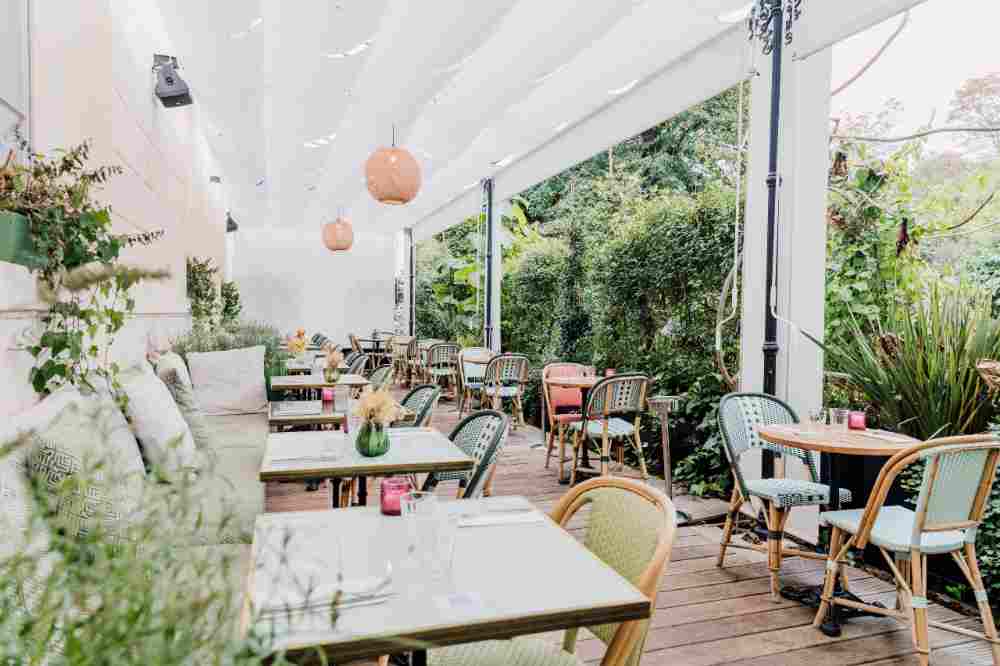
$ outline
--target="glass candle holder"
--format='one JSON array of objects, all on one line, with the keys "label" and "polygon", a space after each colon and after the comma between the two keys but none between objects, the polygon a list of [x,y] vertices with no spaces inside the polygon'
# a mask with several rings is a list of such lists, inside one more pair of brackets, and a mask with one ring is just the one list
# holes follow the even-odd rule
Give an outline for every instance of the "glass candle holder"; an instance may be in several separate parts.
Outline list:
[{"label": "glass candle holder", "polygon": [[386,515],[400,515],[401,511],[401,497],[412,490],[412,485],[409,479],[402,477],[389,477],[382,480],[380,487],[380,500],[381,512]]},{"label": "glass candle holder", "polygon": [[852,430],[866,430],[866,414],[862,411],[851,411],[848,416],[848,428]]}]

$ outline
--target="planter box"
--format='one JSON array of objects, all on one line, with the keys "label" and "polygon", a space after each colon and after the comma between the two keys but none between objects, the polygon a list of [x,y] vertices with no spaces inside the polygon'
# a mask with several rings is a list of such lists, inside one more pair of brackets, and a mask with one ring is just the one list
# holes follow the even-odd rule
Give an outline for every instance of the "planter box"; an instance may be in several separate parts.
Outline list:
[{"label": "planter box", "polygon": [[8,211],[0,211],[0,261],[17,264],[30,268],[34,268],[44,264],[44,259],[35,253],[29,222],[27,218],[21,214]]}]

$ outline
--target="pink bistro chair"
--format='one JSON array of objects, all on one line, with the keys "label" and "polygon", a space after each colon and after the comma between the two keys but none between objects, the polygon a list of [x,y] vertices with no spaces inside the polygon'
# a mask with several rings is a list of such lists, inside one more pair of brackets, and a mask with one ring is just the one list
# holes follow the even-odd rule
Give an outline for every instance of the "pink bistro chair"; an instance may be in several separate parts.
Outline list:
[{"label": "pink bistro chair", "polygon": [[547,444],[546,467],[547,469],[558,437],[559,473],[560,482],[566,478],[564,467],[568,460],[565,455],[566,433],[569,423],[582,421],[582,390],[575,388],[548,386],[546,380],[550,378],[565,377],[592,376],[592,372],[584,365],[575,363],[555,362],[544,366],[542,374],[544,398],[550,426]]}]

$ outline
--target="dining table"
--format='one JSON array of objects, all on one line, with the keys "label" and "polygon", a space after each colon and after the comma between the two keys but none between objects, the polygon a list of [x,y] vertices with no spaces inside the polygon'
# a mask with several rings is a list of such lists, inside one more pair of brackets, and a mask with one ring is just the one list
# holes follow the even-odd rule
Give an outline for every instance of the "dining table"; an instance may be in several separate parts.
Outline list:
[{"label": "dining table", "polygon": [[327,426],[343,427],[346,433],[348,428],[348,417],[343,404],[338,405],[333,401],[310,400],[306,401],[274,401],[269,403],[268,410],[268,423],[271,430],[279,431],[283,428],[291,427],[298,428],[314,428],[320,430]]},{"label": "dining table", "polygon": [[[850,475],[852,462],[861,457],[889,458],[919,443],[916,439],[903,434],[877,429],[852,430],[843,425],[797,423],[756,426],[759,437],[771,443],[827,455],[828,478],[822,479],[830,488],[828,511],[864,506],[867,498],[852,496],[850,506],[842,506],[841,491]],[[803,603],[817,609],[820,602],[820,588],[795,589],[787,588],[781,591],[783,596]],[[841,635],[841,619],[850,615],[833,603],[821,630],[828,636],[835,637]],[[850,593],[840,588],[839,579],[834,594],[853,597]]]},{"label": "dining table", "polygon": [[366,387],[371,383],[363,375],[342,373],[335,382],[328,382],[322,374],[285,375],[272,377],[270,386],[272,391],[291,391],[310,398],[316,393],[328,388],[347,387],[354,389]]},{"label": "dining table", "polygon": [[[551,377],[545,378],[545,384],[550,387],[577,389],[581,391],[581,403],[582,409],[586,408],[587,400],[589,391],[603,378],[589,375],[577,375],[579,376]],[[598,472],[591,465],[589,455],[589,442],[584,439],[582,450],[579,471],[593,473]],[[545,392],[543,392],[542,412],[541,425],[543,446],[547,446],[546,435],[546,422],[548,418],[547,406],[545,402]],[[559,479],[559,483],[563,485],[569,484],[569,475]]]},{"label": "dining table", "polygon": [[[414,516],[384,516],[377,507],[262,514],[256,520],[240,622],[240,632],[268,638],[271,651],[283,653],[293,662],[300,658],[314,660],[319,650],[333,664],[409,652],[411,665],[426,666],[428,649],[446,646],[650,618],[651,600],[525,498],[512,496],[440,502],[438,520],[427,523]],[[531,543],[531,548],[511,546]]]},{"label": "dining table", "polygon": [[261,482],[275,482],[332,480],[332,506],[340,507],[340,480],[354,478],[358,480],[358,504],[365,507],[368,498],[367,479],[371,476],[389,476],[441,472],[460,472],[472,469],[475,461],[444,435],[433,428],[400,427],[387,429],[391,447],[386,453],[377,457],[367,457],[360,454],[353,443],[356,434],[334,431],[273,433],[269,434],[259,476]]}]

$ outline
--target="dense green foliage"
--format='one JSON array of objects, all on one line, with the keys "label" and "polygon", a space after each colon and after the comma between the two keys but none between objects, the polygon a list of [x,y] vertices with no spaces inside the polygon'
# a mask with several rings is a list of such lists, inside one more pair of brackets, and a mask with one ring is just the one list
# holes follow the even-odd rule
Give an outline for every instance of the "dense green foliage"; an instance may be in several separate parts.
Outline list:
[{"label": "dense green foliage", "polygon": [[192,319],[195,328],[211,328],[218,318],[220,307],[220,295],[216,280],[219,269],[214,265],[211,258],[201,259],[197,257],[188,257],[186,261],[186,291],[190,304]]},{"label": "dense green foliage", "polygon": [[221,307],[220,318],[222,325],[227,326],[235,325],[238,321],[242,308],[238,286],[236,282],[231,281],[227,281],[222,283],[220,290]]}]

